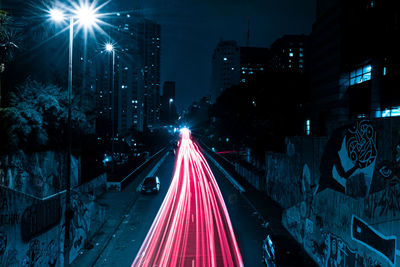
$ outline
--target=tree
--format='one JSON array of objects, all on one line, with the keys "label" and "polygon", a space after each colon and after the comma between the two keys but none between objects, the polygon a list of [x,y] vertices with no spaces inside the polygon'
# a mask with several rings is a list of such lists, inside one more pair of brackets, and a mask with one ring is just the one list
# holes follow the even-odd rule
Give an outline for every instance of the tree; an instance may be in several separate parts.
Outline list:
[{"label": "tree", "polygon": [[2,99],[1,74],[5,71],[6,65],[14,56],[14,52],[18,47],[16,43],[18,38],[18,32],[12,26],[12,18],[4,11],[0,10],[0,107],[2,103]]},{"label": "tree", "polygon": [[[17,148],[36,151],[46,149],[57,149],[62,148],[66,130],[68,113],[67,98],[67,92],[53,85],[44,85],[38,82],[28,79],[25,83],[18,87],[10,93],[10,103],[9,107],[0,109],[0,128],[4,128],[8,129],[6,139],[11,141],[12,146],[3,149],[10,151]],[[73,136],[77,137],[86,132],[89,127],[85,113],[81,112],[74,97],[72,104],[72,119]]]}]

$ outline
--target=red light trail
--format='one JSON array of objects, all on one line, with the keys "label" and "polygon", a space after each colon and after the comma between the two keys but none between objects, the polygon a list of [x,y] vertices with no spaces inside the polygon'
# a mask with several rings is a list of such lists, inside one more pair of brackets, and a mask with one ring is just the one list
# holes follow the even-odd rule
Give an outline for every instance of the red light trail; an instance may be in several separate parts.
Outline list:
[{"label": "red light trail", "polygon": [[168,267],[173,266],[190,267],[243,266],[241,255],[237,243],[226,206],[212,171],[198,147],[191,139],[189,130],[183,129],[181,133],[181,137],[175,172],[170,187],[151,227],[134,261],[132,266],[163,266]]}]

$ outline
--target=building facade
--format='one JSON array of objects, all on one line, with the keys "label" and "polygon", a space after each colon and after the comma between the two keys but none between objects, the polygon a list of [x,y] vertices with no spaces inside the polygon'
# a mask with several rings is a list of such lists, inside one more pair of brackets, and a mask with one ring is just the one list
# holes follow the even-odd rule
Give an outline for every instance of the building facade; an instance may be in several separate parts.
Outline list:
[{"label": "building facade", "polygon": [[400,96],[398,92],[399,82],[396,78],[399,74],[399,42],[397,37],[399,33],[399,3],[395,1],[384,1],[362,0],[353,1],[327,0],[319,0],[317,4],[317,18],[313,26],[311,37],[311,70],[313,102],[315,112],[312,118],[315,132],[322,135],[329,133],[330,129],[340,126],[357,117],[383,117],[400,115]]},{"label": "building facade", "polygon": [[245,83],[252,79],[253,79],[257,76],[262,75],[268,70],[268,63],[270,54],[268,48],[258,47],[240,47],[240,82]]},{"label": "building facade", "polygon": [[129,14],[123,14],[117,13],[117,18],[113,19],[112,24],[116,26],[111,35],[114,45],[115,52],[114,67],[114,83],[112,85],[113,53],[104,51],[98,59],[97,70],[97,105],[102,127],[108,129],[114,125],[114,132],[118,135],[123,135],[127,133],[132,129],[142,131],[146,127],[153,128],[159,121],[160,91],[160,25],[148,20]]},{"label": "building facade", "polygon": [[240,49],[235,41],[225,41],[221,40],[218,44],[214,51],[212,58],[212,72],[211,101],[214,103],[219,95],[226,89],[231,87],[240,83]]},{"label": "building facade", "polygon": [[271,45],[270,52],[270,68],[275,71],[291,71],[304,72],[306,64],[306,60],[307,46],[309,37],[306,35],[285,35],[278,39]]},{"label": "building facade", "polygon": [[160,54],[161,50],[161,26],[155,22],[145,19],[136,24],[137,42],[136,41],[138,59],[141,65],[141,72],[143,84],[143,103],[144,125],[150,129],[157,126],[159,122],[160,102],[160,70],[161,58]]}]

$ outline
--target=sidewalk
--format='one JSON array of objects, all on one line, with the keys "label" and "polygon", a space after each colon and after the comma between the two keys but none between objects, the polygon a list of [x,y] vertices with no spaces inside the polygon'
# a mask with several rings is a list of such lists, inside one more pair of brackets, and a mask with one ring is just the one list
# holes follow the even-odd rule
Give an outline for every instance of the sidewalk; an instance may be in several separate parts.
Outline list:
[{"label": "sidewalk", "polygon": [[156,167],[160,159],[151,163],[138,173],[135,178],[122,192],[114,191],[106,192],[95,200],[97,203],[105,208],[105,217],[104,224],[100,226],[96,225],[92,225],[93,229],[100,229],[91,236],[88,242],[89,244],[88,249],[81,250],[79,255],[71,264],[71,266],[91,266],[95,265],[100,256],[110,241],[115,236],[114,234],[118,228],[126,219],[129,215],[129,211],[135,203],[139,194],[136,190],[140,183],[147,175],[150,172]]},{"label": "sidewalk", "polygon": [[[272,199],[265,193],[257,190],[241,176],[236,172],[233,165],[219,155],[216,154],[203,144],[204,149],[207,152],[208,156],[213,158],[223,169],[229,173],[244,190],[241,194],[255,210],[255,212],[259,214],[260,223],[268,222],[268,231],[279,237],[277,242],[278,246],[282,246],[290,248],[294,251],[302,251],[304,259],[305,266],[317,266],[308,254],[304,250],[302,247],[290,234],[282,225],[282,218],[283,208],[279,206],[279,204]],[[217,167],[211,160],[211,164]],[[279,244],[280,239],[283,244]]]}]

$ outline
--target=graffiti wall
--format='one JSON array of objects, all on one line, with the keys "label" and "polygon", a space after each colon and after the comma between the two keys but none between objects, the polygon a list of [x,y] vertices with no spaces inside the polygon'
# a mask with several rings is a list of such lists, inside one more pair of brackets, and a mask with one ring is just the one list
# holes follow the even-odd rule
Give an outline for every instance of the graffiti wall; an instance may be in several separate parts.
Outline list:
[{"label": "graffiti wall", "polygon": [[[22,151],[19,151],[11,155],[0,156],[0,185],[37,197],[42,198],[53,194],[63,189],[64,185],[65,169],[62,167],[65,166],[65,153],[61,153],[50,151],[27,154]],[[75,186],[79,184],[80,159],[72,157],[71,163],[72,167],[72,185]]]},{"label": "graffiti wall", "polygon": [[[284,225],[293,236],[317,262],[321,266],[400,266],[400,245],[398,240],[400,236],[400,120],[396,118],[375,120],[358,120],[350,125],[335,130],[326,142],[319,159],[317,154],[313,155],[314,165],[307,162],[310,157],[298,156],[303,168],[298,171],[297,180],[304,198],[285,210],[282,220]],[[295,144],[291,150],[297,151],[300,144]],[[286,177],[286,181],[293,180],[293,176]],[[297,164],[289,167],[297,168]]]},{"label": "graffiti wall", "polygon": [[[64,238],[65,234],[64,227],[65,194],[59,194],[43,199],[37,198],[12,190],[8,188],[0,187],[0,266],[63,266],[64,258],[63,259]],[[71,224],[71,240],[70,263],[78,256],[79,251],[83,248],[91,233],[97,230],[90,226],[94,223],[100,225],[99,220],[104,220],[104,212],[100,206],[95,203],[93,195],[83,193],[79,191],[74,191],[71,196],[71,205],[74,211],[74,215]],[[102,219],[97,215],[103,214]]]},{"label": "graffiti wall", "polygon": [[318,168],[323,150],[328,138],[294,137],[286,138],[287,151],[285,154],[268,152],[266,154],[266,173],[264,185],[266,193],[283,207],[287,208],[307,199],[318,190],[320,173]]}]

